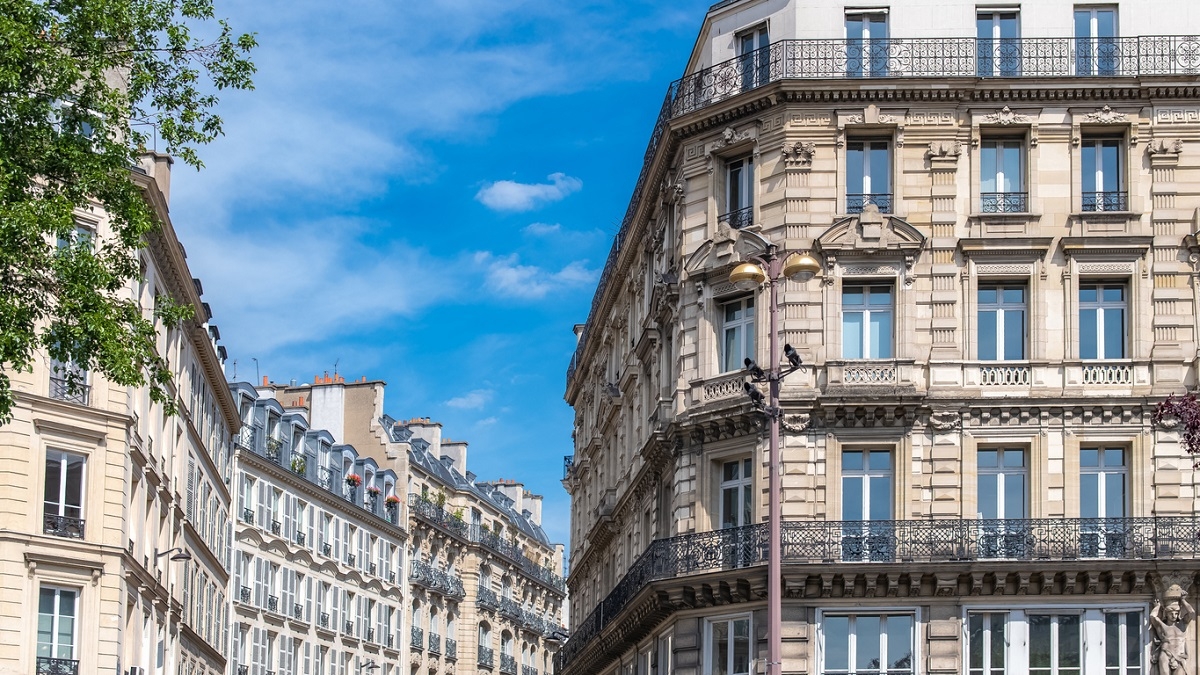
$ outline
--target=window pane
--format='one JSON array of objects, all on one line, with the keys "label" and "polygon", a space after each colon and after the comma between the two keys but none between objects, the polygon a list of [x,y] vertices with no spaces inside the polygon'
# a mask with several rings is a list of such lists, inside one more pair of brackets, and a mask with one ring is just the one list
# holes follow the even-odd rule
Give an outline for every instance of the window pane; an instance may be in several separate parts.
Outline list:
[{"label": "window pane", "polygon": [[891,520],[891,477],[871,476],[869,480],[870,491],[869,498],[870,520]]},{"label": "window pane", "polygon": [[[997,188],[997,175],[999,165],[997,161],[997,153],[998,149],[995,141],[989,141],[982,144],[980,160],[981,174],[981,192],[988,193],[1000,192]],[[990,37],[991,25],[990,27],[990,20],[988,28]]]},{"label": "window pane", "polygon": [[1080,515],[1084,518],[1095,518],[1100,516],[1099,509],[1098,475],[1094,473],[1085,473],[1081,475],[1080,492]]},{"label": "window pane", "polygon": [[870,312],[870,341],[871,353],[867,358],[891,358],[892,354],[891,345],[892,332],[891,323],[891,312],[877,310]]},{"label": "window pane", "polygon": [[1106,448],[1104,451],[1104,465],[1107,467],[1119,467],[1125,465],[1125,453],[1123,448]]},{"label": "window pane", "polygon": [[1104,324],[1104,353],[1103,358],[1114,359],[1124,358],[1124,330],[1125,326],[1124,311],[1118,308],[1105,308],[1103,312]]},{"label": "window pane", "polygon": [[76,455],[66,455],[66,470],[65,503],[72,512],[65,515],[77,518],[81,516],[81,500],[83,488],[83,477],[84,457]]},{"label": "window pane", "polygon": [[1099,190],[1109,192],[1120,190],[1120,170],[1119,143],[1115,141],[1103,141],[1100,145],[1100,168],[1103,182]]},{"label": "window pane", "polygon": [[981,672],[984,665],[984,631],[983,614],[973,613],[968,616],[968,666],[972,673]]},{"label": "window pane", "polygon": [[1051,623],[1052,617],[1048,615],[1028,615],[1029,631],[1029,664],[1031,668],[1045,668],[1048,673],[1051,665]]},{"label": "window pane", "polygon": [[1003,355],[1005,360],[1021,360],[1025,358],[1024,351],[1024,312],[1020,310],[1006,310],[1004,314],[1004,348]]},{"label": "window pane", "polygon": [[863,316],[861,312],[843,312],[843,359],[860,359],[864,357],[863,350]]},{"label": "window pane", "polygon": [[1003,465],[1006,467],[1025,467],[1025,455],[1024,451],[1011,449],[1003,453]]},{"label": "window pane", "polygon": [[890,307],[892,303],[891,290],[891,286],[875,286],[870,288],[869,295],[869,304],[875,306],[886,306]]},{"label": "window pane", "polygon": [[864,287],[858,286],[850,286],[844,288],[842,296],[844,306],[860,306],[865,304]]},{"label": "window pane", "polygon": [[750,652],[749,619],[740,619],[733,622],[734,632],[733,659],[733,673],[749,673]]},{"label": "window pane", "polygon": [[863,457],[864,453],[860,451],[847,451],[843,453],[843,471],[861,471],[864,467]]},{"label": "window pane", "polygon": [[1099,450],[1096,448],[1081,448],[1080,453],[1080,462],[1081,466],[1090,467],[1099,467]]},{"label": "window pane", "polygon": [[62,454],[55,452],[48,452],[46,462],[46,474],[44,488],[44,498],[47,513],[54,515],[61,515],[58,506],[60,499],[60,495],[62,476]]},{"label": "window pane", "polygon": [[891,453],[888,451],[871,451],[869,454],[869,469],[874,470],[891,470]]},{"label": "window pane", "polygon": [[1105,475],[1105,510],[1104,517],[1113,518],[1120,518],[1125,516],[1126,497],[1125,492],[1125,477],[1123,473],[1112,472]]},{"label": "window pane", "polygon": [[728,675],[729,639],[727,622],[716,622],[711,624],[712,643],[710,653],[712,675]]},{"label": "window pane", "polygon": [[723,480],[725,481],[736,480],[739,476],[739,462],[726,462],[723,466]]},{"label": "window pane", "polygon": [[997,348],[997,311],[980,311],[978,317],[978,344],[979,360],[994,360],[998,359]]},{"label": "window pane", "polygon": [[985,519],[994,519],[999,517],[997,508],[998,502],[997,483],[999,478],[994,474],[980,474],[978,477],[979,488],[978,501],[978,509],[981,517]]},{"label": "window pane", "polygon": [[1114,613],[1109,613],[1105,615],[1105,665],[1110,668],[1119,667],[1121,654],[1120,647],[1121,620],[1122,615]]},{"label": "window pane", "polygon": [[994,468],[999,466],[998,457],[998,451],[990,449],[982,449],[978,451],[978,466],[981,468]]},{"label": "window pane", "polygon": [[1005,192],[1021,192],[1021,165],[1020,146],[1015,143],[1005,143],[1002,147],[1001,168],[1003,175],[1003,182],[1000,191]]},{"label": "window pane", "polygon": [[1112,10],[1096,10],[1097,29],[1096,32],[1097,37],[1111,38],[1116,36],[1116,31],[1115,12]]},{"label": "window pane", "polygon": [[991,623],[991,665],[994,671],[1001,672],[1005,663],[1006,631],[1006,615],[1001,613],[993,613],[990,615]]},{"label": "window pane", "polygon": [[739,369],[743,367],[744,357],[741,352],[741,327],[733,327],[725,329],[724,353],[725,357],[725,361],[723,365],[723,370],[727,372]]},{"label": "window pane", "polygon": [[873,143],[870,155],[870,172],[871,182],[869,192],[878,194],[890,192],[890,168],[889,153],[886,143]]},{"label": "window pane", "polygon": [[1004,490],[1005,508],[1003,518],[1025,518],[1027,499],[1025,485],[1025,475],[1021,473],[1009,473],[1005,475]]},{"label": "window pane", "polygon": [[1080,288],[1080,302],[1085,303],[1096,302],[1099,296],[1099,287],[1095,286],[1084,286]]},{"label": "window pane", "polygon": [[849,670],[849,617],[841,616],[825,617],[824,625],[825,651],[825,665],[827,670]]},{"label": "window pane", "polygon": [[1126,664],[1131,672],[1140,672],[1142,639],[1141,634],[1142,619],[1140,612],[1129,612],[1125,614],[1126,620],[1125,624],[1126,636]]},{"label": "window pane", "polygon": [[862,503],[863,498],[862,491],[863,478],[857,476],[844,477],[842,483],[842,519],[849,521],[859,521],[863,520]]},{"label": "window pane", "polygon": [[980,305],[993,304],[997,302],[999,295],[999,289],[992,287],[980,287],[978,293],[978,302]]},{"label": "window pane", "polygon": [[738,488],[727,488],[722,490],[722,511],[723,517],[722,524],[722,528],[735,527],[740,524],[737,522],[738,512]]},{"label": "window pane", "polygon": [[1058,617],[1058,642],[1059,654],[1058,665],[1062,668],[1079,668],[1081,664],[1081,618],[1076,615],[1064,615]]},{"label": "window pane", "polygon": [[[849,143],[847,153],[847,193],[852,194],[864,194],[864,178],[866,174],[864,161],[865,157],[863,143]],[[851,37],[855,37],[855,33],[851,33]],[[861,34],[861,26],[858,33]]]},{"label": "window pane", "polygon": [[888,646],[887,663],[889,668],[898,669],[910,669],[912,665],[912,649],[911,645],[912,617],[904,615],[887,617],[886,625],[888,640]]},{"label": "window pane", "polygon": [[860,671],[874,669],[879,669],[881,661],[880,646],[880,616],[857,616],[855,620],[856,648],[855,652],[856,660],[856,670]]},{"label": "window pane", "polygon": [[1098,358],[1097,309],[1081,309],[1080,314],[1079,339],[1080,357],[1084,359],[1093,359]]}]

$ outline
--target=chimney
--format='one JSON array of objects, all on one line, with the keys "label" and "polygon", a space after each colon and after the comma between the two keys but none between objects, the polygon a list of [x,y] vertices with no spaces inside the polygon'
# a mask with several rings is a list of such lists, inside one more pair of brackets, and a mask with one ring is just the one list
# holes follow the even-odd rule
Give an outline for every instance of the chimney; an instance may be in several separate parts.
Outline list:
[{"label": "chimney", "polygon": [[512,509],[517,513],[521,513],[524,509],[523,500],[524,489],[523,484],[519,483],[514,480],[500,479],[497,483],[498,490],[513,501]]},{"label": "chimney", "polygon": [[147,152],[140,157],[140,164],[147,174],[152,177],[167,203],[170,201],[170,189],[171,167],[174,160],[168,155],[156,152]]},{"label": "chimney", "polygon": [[451,441],[447,439],[441,442],[440,457],[450,459],[452,467],[460,474],[465,476],[467,472],[467,453],[468,443],[461,441]]},{"label": "chimney", "polygon": [[310,412],[310,423],[313,428],[328,430],[338,444],[346,443],[345,428],[345,384],[337,383],[326,373],[323,377],[317,376],[310,390],[309,408]]},{"label": "chimney", "polygon": [[[429,451],[432,456],[440,458],[443,453],[441,447],[442,443],[441,430],[442,425],[437,422],[433,422],[428,418],[414,418],[408,422],[407,426],[415,438],[419,438],[429,443]],[[465,464],[465,448],[464,450],[464,466]]]},{"label": "chimney", "polygon": [[573,327],[573,331],[576,336],[577,340],[581,337],[584,330],[587,324],[575,324]]},{"label": "chimney", "polygon": [[526,507],[530,513],[530,520],[536,525],[540,527],[542,523],[542,504],[543,496],[530,493],[526,493],[525,497],[526,503]]},{"label": "chimney", "polygon": [[263,376],[262,379],[262,386],[265,387],[269,386],[269,380],[268,376]]}]

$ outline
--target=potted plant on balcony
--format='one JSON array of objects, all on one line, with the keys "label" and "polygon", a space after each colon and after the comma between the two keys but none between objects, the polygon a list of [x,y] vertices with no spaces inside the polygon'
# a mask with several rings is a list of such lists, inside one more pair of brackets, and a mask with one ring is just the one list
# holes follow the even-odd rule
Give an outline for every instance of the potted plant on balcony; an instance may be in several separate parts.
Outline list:
[{"label": "potted plant on balcony", "polygon": [[346,484],[352,488],[357,488],[361,484],[362,480],[361,476],[357,474],[351,473],[346,476],[345,479]]},{"label": "potted plant on balcony", "polygon": [[381,491],[377,486],[371,485],[366,488],[366,494],[368,503],[372,508],[376,504]]},{"label": "potted plant on balcony", "polygon": [[291,470],[295,473],[303,475],[306,470],[306,458],[302,455],[296,455],[292,457],[290,464]]},{"label": "potted plant on balcony", "polygon": [[385,508],[394,521],[395,516],[397,512],[401,499],[395,495],[390,495],[385,498]]}]

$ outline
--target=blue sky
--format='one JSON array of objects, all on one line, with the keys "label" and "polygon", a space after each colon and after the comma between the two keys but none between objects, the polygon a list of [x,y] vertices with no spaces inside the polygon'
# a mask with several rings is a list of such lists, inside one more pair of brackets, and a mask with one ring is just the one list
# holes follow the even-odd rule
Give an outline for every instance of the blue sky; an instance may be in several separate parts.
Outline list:
[{"label": "blue sky", "polygon": [[626,207],[652,125],[668,83],[680,75],[709,2],[486,0],[361,0],[343,3],[312,0],[217,3],[236,29],[258,32],[256,91],[225,93],[220,107],[227,135],[201,151],[207,169],[197,174],[178,164],[172,187],[172,217],[230,353],[229,374],[253,381],[257,370],[275,381],[306,380],[326,371],[387,381],[385,408],[395,417],[429,416],[443,423],[443,435],[470,443],[469,465],[482,479],[517,478],[545,498],[545,527],[553,540],[567,543],[569,498],[560,485],[562,456],[572,452],[572,412],[563,400],[565,369],[574,346],[573,324],[584,321],[601,266]]}]

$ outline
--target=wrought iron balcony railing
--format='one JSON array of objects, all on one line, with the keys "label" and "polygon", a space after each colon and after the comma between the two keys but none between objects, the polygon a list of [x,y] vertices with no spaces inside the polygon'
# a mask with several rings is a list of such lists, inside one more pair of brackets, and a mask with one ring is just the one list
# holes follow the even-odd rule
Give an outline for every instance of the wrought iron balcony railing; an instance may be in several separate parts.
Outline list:
[{"label": "wrought iron balcony railing", "polygon": [[278,597],[270,594],[267,598],[267,610],[273,612],[277,612],[279,605],[279,601]]},{"label": "wrought iron balcony railing", "polygon": [[515,657],[511,655],[502,653],[500,656],[500,672],[510,675],[515,675],[517,671],[517,665]]},{"label": "wrought iron balcony railing", "polygon": [[354,567],[356,562],[356,555],[352,553],[347,553],[345,559],[345,564],[350,567]]},{"label": "wrought iron balcony railing", "polygon": [[991,192],[989,193],[981,193],[981,212],[986,213],[1026,213],[1028,209],[1028,192]]},{"label": "wrought iron balcony railing", "polygon": [[271,533],[277,536],[280,535],[282,526],[281,522],[277,520],[272,520],[270,527]]},{"label": "wrought iron balcony railing", "polygon": [[570,476],[574,465],[574,455],[565,455],[563,459],[563,480],[567,480]]},{"label": "wrought iron balcony railing", "polygon": [[322,612],[319,614],[318,623],[319,627],[324,628],[329,628],[330,622],[330,614],[327,612]]},{"label": "wrought iron balcony railing", "polygon": [[433,654],[441,654],[441,635],[434,633],[430,633],[428,637],[428,651]]},{"label": "wrought iron balcony railing", "polygon": [[1082,210],[1086,212],[1128,211],[1128,193],[1124,191],[1108,191],[1106,192],[1082,192]]},{"label": "wrought iron balcony railing", "polygon": [[44,518],[44,533],[60,537],[79,539],[84,539],[85,524],[85,520],[83,519],[50,514],[46,514]]},{"label": "wrought iron balcony railing", "polygon": [[300,531],[296,531],[294,539],[296,544],[302,547],[305,546],[306,540],[306,534]]},{"label": "wrought iron balcony railing", "polygon": [[242,521],[248,524],[254,525],[255,520],[255,515],[253,510],[249,508],[244,508],[242,514]]},{"label": "wrought iron balcony railing", "polygon": [[[1200,560],[1200,515],[1134,518],[956,519],[878,521],[783,521],[781,553],[784,565],[879,563],[914,564],[995,561],[1027,561],[1045,564],[1054,561],[1099,560]],[[558,655],[560,672],[649,582],[700,573],[765,565],[769,543],[767,523],[742,527],[688,534],[652,542],[608,595],[578,624]]]},{"label": "wrought iron balcony railing", "polygon": [[411,629],[411,636],[410,645],[417,650],[424,650],[424,631],[420,627],[414,626]]},{"label": "wrought iron balcony railing", "polygon": [[332,547],[330,543],[324,543],[322,546],[322,554],[326,557],[332,557]]},{"label": "wrought iron balcony railing", "polygon": [[502,598],[500,605],[500,613],[519,621],[523,615],[522,609],[519,603],[510,598]]},{"label": "wrought iron balcony railing", "polygon": [[58,400],[70,402],[85,406],[89,405],[90,393],[91,386],[77,381],[73,385],[65,378],[51,376],[50,381],[50,388],[49,393],[51,398]]},{"label": "wrought iron balcony railing", "polygon": [[370,627],[366,629],[366,633],[365,638],[367,642],[371,643],[375,643],[375,629]]},{"label": "wrought iron balcony railing", "polygon": [[445,655],[447,659],[457,659],[457,643],[455,639],[447,637],[445,640]]},{"label": "wrought iron balcony railing", "polygon": [[298,603],[294,603],[292,613],[293,618],[297,620],[303,620],[304,614],[303,608],[302,604]]},{"label": "wrought iron balcony railing", "polygon": [[725,223],[732,229],[743,229],[750,226],[753,221],[753,206],[748,206],[743,208],[738,209],[722,214],[718,218],[718,223]]},{"label": "wrought iron balcony railing", "polygon": [[419,494],[409,493],[409,505],[412,513],[424,520],[449,533],[465,539],[468,535],[468,526],[461,516],[457,516]]},{"label": "wrought iron balcony railing", "polygon": [[566,584],[564,579],[549,569],[540,565],[528,558],[517,543],[479,525],[472,525],[469,530],[469,539],[473,542],[478,543],[518,563],[525,574],[531,578],[556,590],[561,594],[566,594]]},{"label": "wrought iron balcony railing", "polygon": [[246,603],[251,602],[252,593],[251,592],[251,588],[247,586],[240,586],[240,592],[239,597],[241,602]]},{"label": "wrought iron balcony railing", "polygon": [[246,664],[239,664],[236,671],[238,675],[248,675],[249,671],[249,666]]},{"label": "wrought iron balcony railing", "polygon": [[1200,38],[1193,36],[1144,36],[1128,38],[1030,38],[1010,39],[940,38],[863,40],[789,40],[775,42],[752,54],[742,55],[672,82],[668,87],[643,156],[643,163],[623,218],[608,252],[576,350],[567,367],[567,380],[571,380],[586,349],[592,325],[641,202],[657,150],[671,120],[715,104],[723,100],[782,80],[885,78],[960,77],[1000,78],[1025,77],[1136,77],[1190,75],[1200,72]]},{"label": "wrought iron balcony railing", "polygon": [[500,609],[500,601],[498,595],[492,590],[488,588],[480,588],[477,595],[477,601],[480,606],[494,610]]},{"label": "wrought iron balcony railing", "polygon": [[412,559],[410,570],[410,581],[414,582],[434,591],[450,597],[461,598],[465,596],[464,586],[460,577],[435,567],[427,562],[417,559]]},{"label": "wrought iron balcony railing", "polygon": [[880,213],[888,214],[893,213],[893,195],[890,193],[867,193],[863,194],[846,194],[846,202],[847,213],[852,214],[861,213],[867,204],[874,204],[878,209]]},{"label": "wrought iron balcony railing", "polygon": [[352,636],[354,635],[354,622],[348,619],[344,621],[343,632],[345,635]]},{"label": "wrought iron balcony railing", "polygon": [[78,675],[79,669],[79,660],[43,657],[37,657],[36,666],[36,675]]},{"label": "wrought iron balcony railing", "polygon": [[490,669],[494,668],[494,652],[492,648],[480,645],[478,648],[477,661],[479,667]]}]

